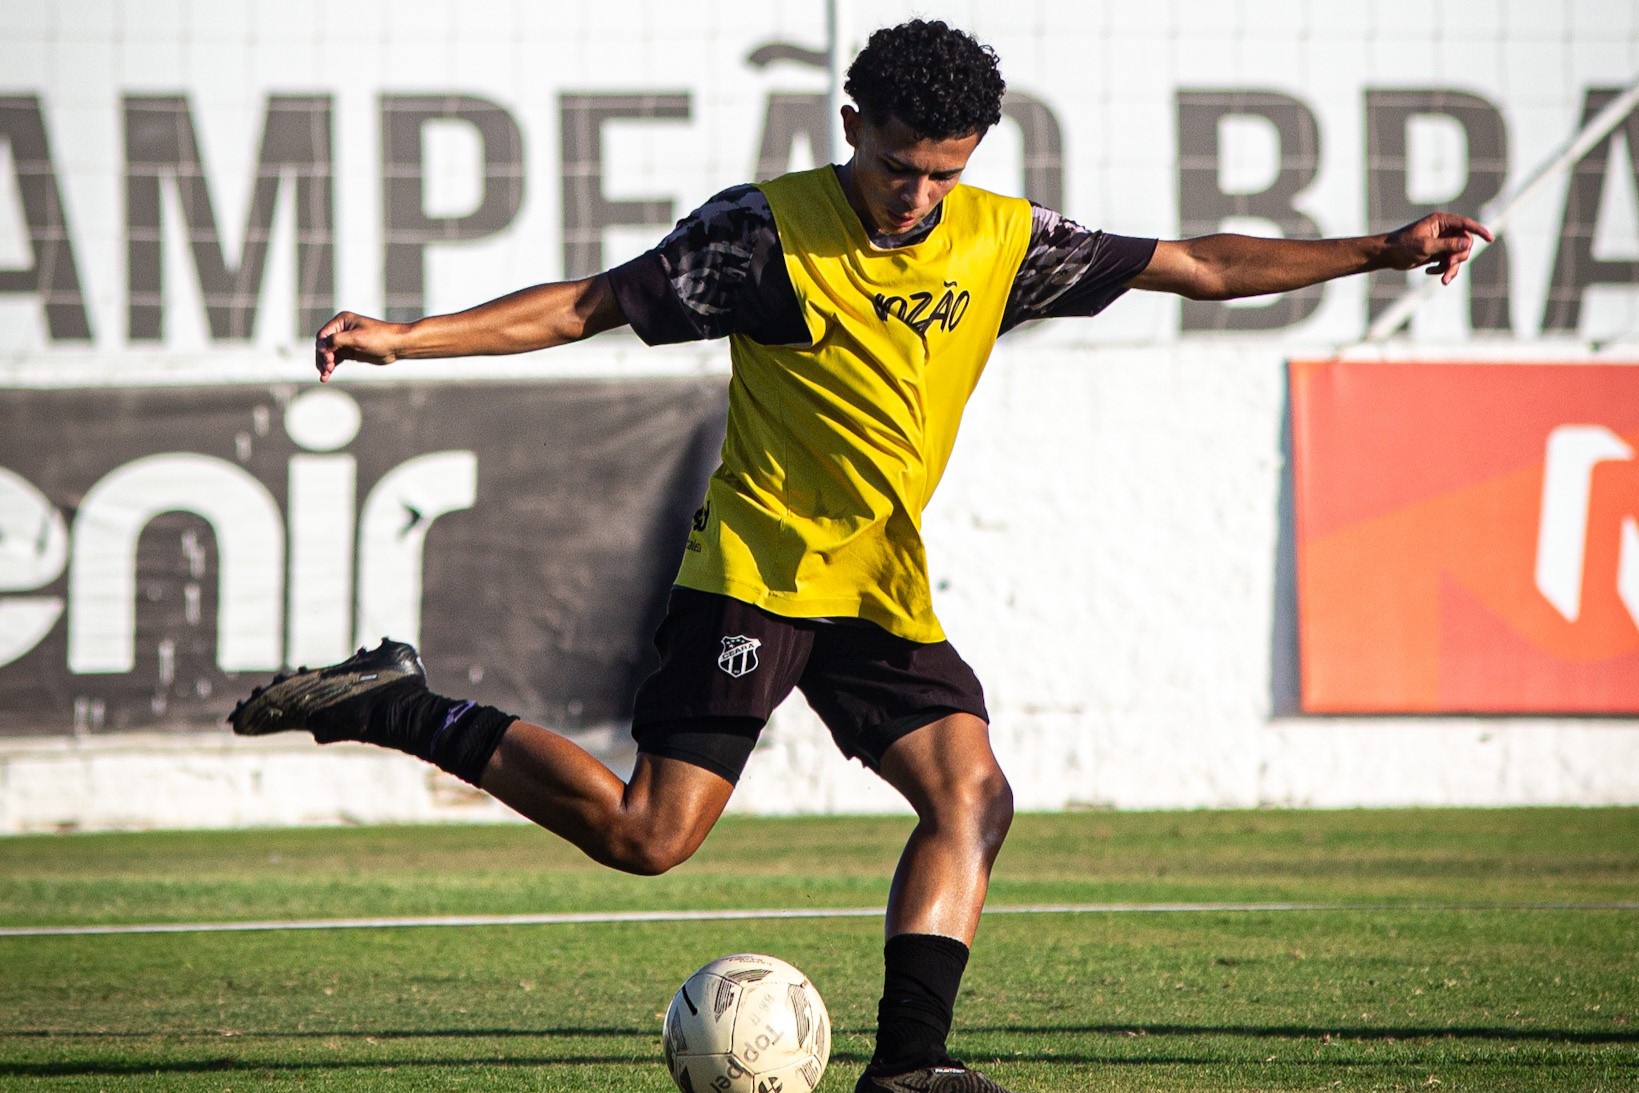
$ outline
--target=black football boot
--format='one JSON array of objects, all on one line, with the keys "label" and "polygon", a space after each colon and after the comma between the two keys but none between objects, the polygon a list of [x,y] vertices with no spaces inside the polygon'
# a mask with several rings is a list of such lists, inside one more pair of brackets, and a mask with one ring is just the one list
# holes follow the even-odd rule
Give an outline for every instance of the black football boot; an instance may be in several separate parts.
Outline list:
[{"label": "black football boot", "polygon": [[237,735],[256,736],[291,730],[310,730],[319,743],[359,738],[373,704],[383,698],[426,688],[426,674],[419,656],[413,646],[384,638],[375,650],[360,649],[356,654],[334,665],[315,669],[300,668],[278,674],[269,685],[256,688],[248,698],[238,703],[227,719]]},{"label": "black football boot", "polygon": [[854,1093],[1010,1093],[1004,1087],[956,1061],[947,1059],[942,1063],[892,1075],[882,1074],[869,1065],[856,1084]]}]

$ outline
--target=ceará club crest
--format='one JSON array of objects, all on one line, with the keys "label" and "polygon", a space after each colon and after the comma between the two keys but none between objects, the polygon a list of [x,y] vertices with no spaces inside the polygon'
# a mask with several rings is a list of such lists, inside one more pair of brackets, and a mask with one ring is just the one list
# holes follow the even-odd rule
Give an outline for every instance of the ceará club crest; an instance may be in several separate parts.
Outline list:
[{"label": "cear\u00e1 club crest", "polygon": [[741,635],[722,637],[723,650],[718,659],[718,666],[730,676],[736,678],[743,676],[756,669],[758,665],[757,650],[761,644],[760,639]]}]

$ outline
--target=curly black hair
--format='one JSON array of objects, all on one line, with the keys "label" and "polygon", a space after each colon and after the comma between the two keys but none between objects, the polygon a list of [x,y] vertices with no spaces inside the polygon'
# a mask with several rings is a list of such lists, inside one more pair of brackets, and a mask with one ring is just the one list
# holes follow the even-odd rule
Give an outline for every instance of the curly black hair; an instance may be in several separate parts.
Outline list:
[{"label": "curly black hair", "polygon": [[938,21],[913,20],[896,26],[877,30],[849,68],[844,88],[866,119],[876,126],[885,125],[890,118],[897,118],[923,139],[945,140],[984,132],[999,120],[1005,87],[995,51],[965,32]]}]

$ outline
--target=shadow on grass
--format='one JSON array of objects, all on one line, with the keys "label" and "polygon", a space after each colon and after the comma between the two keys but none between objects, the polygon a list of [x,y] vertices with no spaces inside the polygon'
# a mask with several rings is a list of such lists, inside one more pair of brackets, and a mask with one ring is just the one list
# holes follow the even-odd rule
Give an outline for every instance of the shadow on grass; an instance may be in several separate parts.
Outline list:
[{"label": "shadow on grass", "polygon": [[594,1028],[561,1027],[555,1028],[499,1028],[471,1027],[440,1029],[378,1029],[280,1030],[274,1029],[240,1030],[229,1027],[189,1030],[166,1029],[121,1031],[29,1029],[0,1032],[0,1043],[9,1038],[60,1039],[147,1039],[160,1038],[239,1039],[327,1039],[370,1040],[482,1038],[579,1038],[660,1037],[660,1027],[657,1021],[653,1027],[635,1028],[598,1027]]},{"label": "shadow on grass", "polygon": [[[1081,1035],[1127,1037],[1184,1037],[1217,1036],[1263,1039],[1323,1039],[1365,1042],[1460,1040],[1626,1044],[1639,1043],[1639,1030],[1529,1029],[1504,1026],[1387,1026],[1366,1028],[1343,1026],[1164,1024],[1068,1024],[1044,1025],[961,1023],[959,1035]],[[495,1027],[364,1029],[240,1030],[223,1027],[192,1030],[81,1030],[25,1029],[0,1032],[0,1044],[7,1039],[153,1039],[158,1037],[199,1039],[388,1040],[487,1038],[556,1039],[646,1037],[659,1039],[659,1022],[651,1027]],[[874,1036],[874,1027],[834,1027],[836,1036]]]},{"label": "shadow on grass", "polygon": [[303,1061],[242,1059],[229,1056],[203,1060],[57,1061],[32,1064],[0,1064],[0,1077],[30,1077],[37,1078],[166,1074],[312,1072],[418,1068],[533,1068],[553,1066],[659,1065],[659,1053],[629,1055],[602,1055],[515,1057],[508,1058],[451,1056],[444,1057],[324,1060]]},{"label": "shadow on grass", "polygon": [[[659,1049],[637,1053],[518,1056],[497,1059],[493,1054],[409,1057],[400,1056],[378,1059],[277,1060],[220,1056],[209,1059],[54,1060],[49,1062],[0,1064],[0,1077],[36,1078],[215,1073],[246,1074],[284,1072],[306,1073],[417,1068],[478,1068],[501,1069],[588,1066],[616,1066],[653,1067],[662,1064]],[[869,1059],[865,1053],[839,1051],[832,1054],[830,1064],[844,1067],[861,1066]],[[1049,1058],[1044,1061],[1074,1061]]]},{"label": "shadow on grass", "polygon": [[[655,1050],[593,1054],[535,1054],[497,1059],[493,1054],[346,1059],[303,1060],[243,1058],[227,1053],[206,1059],[161,1058],[0,1063],[0,1077],[41,1078],[98,1075],[348,1071],[414,1067],[506,1068],[565,1066],[654,1065],[659,1057]],[[1241,1037],[1258,1039],[1317,1040],[1328,1037],[1334,1042],[1522,1041],[1584,1045],[1618,1045],[1639,1043],[1639,1032],[1599,1032],[1564,1029],[1521,1029],[1497,1026],[1452,1028],[1411,1026],[1390,1028],[1154,1024],[1146,1025],[1086,1024],[1082,1025],[982,1025],[965,1027],[965,1035],[1099,1036],[1129,1038]],[[603,1028],[508,1028],[299,1031],[260,1030],[226,1035],[221,1030],[117,1032],[18,1030],[0,1034],[0,1044],[9,1039],[152,1039],[156,1038],[338,1040],[351,1044],[385,1040],[506,1038],[551,1039],[658,1037],[657,1029]],[[1219,1055],[1208,1053],[1127,1056],[1110,1053],[1029,1051],[1009,1054],[1003,1061],[1014,1063],[1137,1065],[1181,1064],[1208,1065],[1225,1061]],[[862,1065],[868,1056],[855,1051],[836,1051],[831,1063],[844,1067]],[[1370,1065],[1359,1059],[1339,1058],[1334,1065],[1350,1067]],[[869,1035],[866,1029],[837,1029],[840,1035]],[[1542,1059],[1530,1065],[1554,1065]]]},{"label": "shadow on grass", "polygon": [[1112,1035],[1121,1036],[1214,1036],[1297,1040],[1329,1037],[1333,1040],[1367,1042],[1481,1040],[1599,1044],[1620,1044],[1639,1043],[1639,1031],[1604,1031],[1556,1029],[1526,1029],[1503,1026],[1415,1026],[1359,1028],[1344,1026],[1315,1027],[1286,1025],[1087,1024],[1083,1025],[967,1025],[961,1031],[968,1034]]}]

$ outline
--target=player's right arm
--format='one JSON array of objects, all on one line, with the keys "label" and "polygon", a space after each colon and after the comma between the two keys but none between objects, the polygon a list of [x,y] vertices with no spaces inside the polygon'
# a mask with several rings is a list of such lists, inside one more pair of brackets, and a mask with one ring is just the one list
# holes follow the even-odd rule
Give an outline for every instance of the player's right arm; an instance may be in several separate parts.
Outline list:
[{"label": "player's right arm", "polygon": [[434,316],[403,325],[342,312],[320,328],[316,344],[316,364],[321,380],[327,380],[341,361],[387,364],[400,359],[517,353],[559,345],[628,323],[647,345],[660,345],[718,338],[741,332],[768,344],[805,344],[811,335],[787,276],[774,219],[765,197],[752,185],[723,190],[680,221],[656,247],[622,265],[586,280],[534,286],[456,314]]},{"label": "player's right arm", "polygon": [[338,313],[317,332],[315,362],[321,381],[327,381],[342,361],[356,361],[382,366],[403,359],[513,354],[563,345],[627,323],[627,318],[605,272],[582,280],[532,286],[457,313],[431,316],[409,323],[388,322],[349,312]]}]

